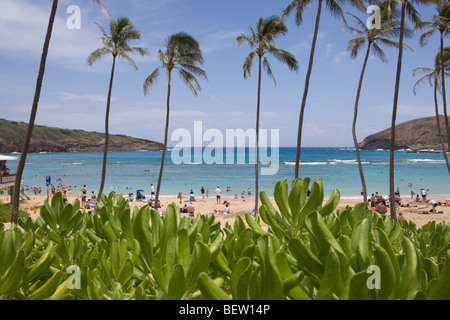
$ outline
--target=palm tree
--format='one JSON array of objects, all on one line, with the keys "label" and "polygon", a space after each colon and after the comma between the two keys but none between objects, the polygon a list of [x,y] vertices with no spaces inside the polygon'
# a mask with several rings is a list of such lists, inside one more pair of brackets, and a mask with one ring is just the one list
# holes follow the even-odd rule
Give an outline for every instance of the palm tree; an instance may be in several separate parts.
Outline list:
[{"label": "palm tree", "polygon": [[367,43],[367,47],[358,85],[354,108],[354,113],[352,127],[352,133],[357,159],[363,194],[363,200],[365,204],[367,201],[367,190],[362,167],[359,147],[356,135],[356,124],[358,112],[358,108],[362,84],[370,52],[379,58],[384,62],[387,62],[387,58],[378,43],[391,47],[398,47],[398,42],[391,40],[392,37],[398,37],[399,31],[399,20],[391,21],[388,17],[386,7],[380,12],[383,14],[381,18],[380,28],[375,28],[369,29],[366,23],[356,16],[349,13],[355,20],[357,27],[351,27],[347,25],[344,25],[340,28],[349,31],[358,36],[355,38],[350,40],[347,48],[351,53],[351,57],[355,59],[358,55],[361,48]]},{"label": "palm tree", "polygon": [[[35,92],[26,134],[20,158],[16,172],[16,179],[11,198],[12,206],[11,222],[17,223],[18,219],[19,206],[20,186],[25,165],[29,146],[33,132],[42,86],[45,70],[47,57],[55,18],[58,6],[58,0],[53,0],[51,11],[43,47],[37,79]],[[108,13],[101,0],[94,0],[94,2],[100,5],[104,14]]]},{"label": "palm tree", "polygon": [[[395,129],[397,113],[399,92],[403,57],[405,21],[407,16],[415,25],[417,29],[422,23],[419,18],[419,15],[413,4],[420,4],[427,5],[435,0],[385,0],[389,8],[396,7],[398,3],[401,3],[401,13],[399,41],[399,46],[397,66],[394,91],[394,97],[391,124],[390,152],[389,161],[389,186],[390,208],[390,215],[393,220],[397,221],[397,216],[395,202],[394,166],[395,138]],[[395,10],[390,11],[395,13]]]},{"label": "palm tree", "polygon": [[97,199],[100,201],[104,186],[106,175],[106,168],[108,148],[109,138],[109,117],[111,100],[111,96],[114,76],[116,61],[119,57],[128,62],[136,69],[138,69],[134,62],[129,56],[128,53],[137,53],[144,57],[150,55],[147,49],[139,47],[131,47],[129,43],[134,40],[139,40],[141,37],[141,32],[136,29],[129,19],[125,17],[121,17],[117,21],[111,20],[109,26],[109,33],[100,25],[96,23],[102,33],[102,40],[104,47],[97,49],[90,54],[88,58],[88,64],[91,66],[100,59],[107,55],[112,55],[113,59],[107,101],[105,119],[105,138],[103,160],[101,181]]},{"label": "palm tree", "polygon": [[163,171],[168,139],[168,134],[170,110],[170,102],[172,79],[172,70],[177,70],[182,80],[189,88],[196,97],[201,88],[196,77],[197,76],[207,80],[207,73],[198,66],[204,63],[202,52],[198,42],[191,36],[183,32],[179,32],[174,34],[167,38],[164,44],[165,51],[159,50],[159,58],[161,65],[152,72],[146,79],[143,86],[143,91],[146,96],[149,92],[160,74],[160,69],[164,70],[166,74],[168,82],[166,118],[164,140],[164,146],[162,156],[155,200],[155,208],[158,208],[158,204]]},{"label": "palm tree", "polygon": [[[437,94],[439,91],[442,95],[443,90],[442,86],[441,77],[442,72],[441,71],[441,49],[435,59],[435,64],[434,68],[422,67],[414,68],[413,73],[414,77],[418,73],[424,74],[415,84],[413,90],[414,94],[416,94],[417,89],[420,84],[425,81],[429,82],[430,86],[432,86],[434,90],[434,99],[436,119],[439,139],[440,141],[443,154],[447,167],[449,173],[450,175],[450,165],[445,146],[445,143],[442,137],[442,132],[440,124],[440,118],[438,108],[438,103]],[[450,76],[450,47],[445,47],[443,56],[445,60],[444,63],[444,72],[445,76]]]},{"label": "palm tree", "polygon": [[450,130],[448,118],[447,113],[446,90],[445,85],[445,69],[444,65],[445,61],[444,56],[444,42],[443,44],[444,37],[449,35],[450,31],[450,5],[449,1],[445,0],[444,1],[437,3],[438,14],[432,16],[432,21],[423,23],[430,29],[421,35],[419,42],[421,46],[425,46],[427,43],[429,38],[438,30],[440,34],[440,64],[439,69],[441,72],[441,80],[442,84],[440,87],[442,95],[443,101],[443,107],[447,137],[447,150],[450,150]]},{"label": "palm tree", "polygon": [[298,71],[298,64],[294,56],[288,52],[275,47],[275,38],[281,35],[285,35],[289,32],[284,22],[278,16],[272,16],[266,19],[260,18],[255,30],[250,27],[251,35],[239,35],[236,40],[239,47],[244,43],[248,44],[252,50],[246,58],[243,66],[244,78],[251,77],[251,70],[255,56],[258,56],[259,60],[258,86],[257,99],[256,122],[255,160],[255,216],[258,212],[259,196],[258,179],[259,173],[258,168],[259,156],[258,158],[259,134],[260,108],[261,82],[261,72],[263,67],[276,85],[276,82],[272,72],[270,64],[264,54],[269,53],[277,59],[288,66],[290,70]]},{"label": "palm tree", "polygon": [[[312,71],[314,56],[318,34],[321,15],[324,1],[331,14],[335,16],[340,17],[345,21],[345,18],[340,3],[348,3],[360,9],[363,8],[362,0],[318,0],[318,4],[315,23],[315,27],[313,37],[310,54],[308,67],[306,75],[303,95],[300,109],[297,142],[297,148],[295,168],[295,178],[299,178],[299,167],[301,151],[302,129],[303,125],[304,113],[309,87],[310,79]],[[297,25],[302,25],[304,12],[310,5],[314,1],[310,0],[293,0],[283,12],[283,18],[295,11],[295,20]]]}]

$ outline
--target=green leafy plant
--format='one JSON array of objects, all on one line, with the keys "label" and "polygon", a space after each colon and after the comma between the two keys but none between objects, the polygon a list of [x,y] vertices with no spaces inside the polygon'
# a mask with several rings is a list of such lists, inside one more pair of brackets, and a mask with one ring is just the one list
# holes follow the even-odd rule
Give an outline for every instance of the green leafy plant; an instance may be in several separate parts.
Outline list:
[{"label": "green leafy plant", "polygon": [[[188,300],[206,299],[269,300],[450,299],[449,287],[450,281],[450,224],[431,222],[418,229],[413,223],[395,221],[371,211],[361,203],[338,211],[339,192],[335,190],[329,200],[324,201],[323,180],[312,182],[311,193],[307,198],[310,178],[294,180],[289,191],[286,179],[277,183],[274,194],[275,207],[261,191],[260,218],[247,215],[243,218],[237,216],[233,224],[227,223],[223,228],[213,215],[198,215],[193,219],[180,215],[177,204],[168,205],[164,217],[147,205],[131,210],[128,201],[121,195],[110,194],[101,198],[103,205],[97,204],[97,213],[90,214],[79,208],[79,202],[64,204],[58,193],[41,207],[42,218],[22,218],[8,230],[0,226],[0,299],[103,300],[157,300],[161,299]],[[267,227],[261,227],[261,220],[267,223]]]}]

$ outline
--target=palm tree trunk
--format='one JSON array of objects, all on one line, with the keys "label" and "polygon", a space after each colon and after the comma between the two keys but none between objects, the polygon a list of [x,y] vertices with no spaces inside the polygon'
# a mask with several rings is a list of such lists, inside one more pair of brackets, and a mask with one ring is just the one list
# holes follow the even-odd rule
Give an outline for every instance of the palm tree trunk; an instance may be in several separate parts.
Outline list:
[{"label": "palm tree trunk", "polygon": [[260,104],[261,84],[262,62],[262,57],[260,54],[259,59],[259,64],[258,87],[257,104],[256,121],[256,130],[255,153],[255,218],[258,214],[259,196],[259,170],[258,166],[259,162],[259,128],[260,108]]},{"label": "palm tree trunk", "polygon": [[164,145],[161,162],[160,167],[160,172],[159,174],[157,187],[155,199],[155,209],[158,210],[158,203],[159,199],[160,189],[162,178],[164,165],[167,146],[168,140],[169,117],[170,113],[170,105],[171,83],[171,73],[169,70],[168,77],[168,85],[167,102],[166,119],[165,130],[164,141]]},{"label": "palm tree trunk", "polygon": [[107,157],[108,153],[109,137],[109,121],[110,107],[112,90],[114,75],[115,70],[116,56],[113,56],[113,62],[112,66],[110,79],[109,90],[107,99],[107,103],[105,119],[105,139],[103,159],[102,174],[100,186],[97,198],[97,202],[101,200],[101,196],[103,192],[106,176]]},{"label": "palm tree trunk", "polygon": [[321,12],[322,8],[322,1],[324,0],[319,0],[316,18],[314,34],[311,49],[308,68],[306,76],[304,90],[301,107],[299,118],[298,134],[297,139],[297,148],[295,168],[295,178],[297,179],[299,176],[299,169],[301,150],[301,146],[302,132],[304,112],[309,86],[310,78],[312,71],[314,55],[317,39],[320,21]]},{"label": "palm tree trunk", "polygon": [[44,76],[47,56],[54,22],[59,0],[53,0],[53,3],[50,16],[46,35],[43,47],[37,81],[35,93],[26,135],[21,155],[16,173],[16,178],[13,193],[11,198],[12,204],[12,209],[11,222],[16,223],[17,225],[19,208],[20,185],[22,178],[23,171],[25,166],[27,154],[32,135],[35,120]]},{"label": "palm tree trunk", "polygon": [[437,80],[436,78],[434,81],[434,93],[435,111],[437,124],[439,140],[440,141],[443,154],[447,167],[449,173],[450,175],[450,165],[445,146],[445,143],[442,137],[442,133],[440,123],[438,107],[437,94],[437,89],[438,85]]},{"label": "palm tree trunk", "polygon": [[358,165],[361,182],[362,186],[363,194],[363,200],[365,204],[367,201],[367,190],[361,162],[360,152],[356,135],[356,124],[358,112],[358,108],[362,84],[366,68],[372,43],[369,42],[361,73],[358,87],[356,97],[354,109],[354,114],[352,128],[352,134],[355,147]]},{"label": "palm tree trunk", "polygon": [[450,153],[450,131],[449,122],[447,114],[446,94],[445,83],[445,71],[444,64],[445,66],[444,55],[444,50],[443,39],[444,35],[442,31],[441,33],[440,42],[440,46],[441,68],[441,75],[443,103],[443,109],[446,128],[447,138],[447,149],[444,149],[444,151],[449,151]]},{"label": "palm tree trunk", "polygon": [[402,2],[401,21],[399,43],[399,48],[397,68],[396,77],[394,98],[393,107],[391,126],[390,154],[389,165],[389,184],[390,206],[390,215],[393,220],[397,221],[397,217],[395,201],[394,161],[395,141],[395,127],[397,111],[400,81],[401,72],[402,66],[403,46],[404,28],[405,20],[406,4],[408,0],[403,0]]}]

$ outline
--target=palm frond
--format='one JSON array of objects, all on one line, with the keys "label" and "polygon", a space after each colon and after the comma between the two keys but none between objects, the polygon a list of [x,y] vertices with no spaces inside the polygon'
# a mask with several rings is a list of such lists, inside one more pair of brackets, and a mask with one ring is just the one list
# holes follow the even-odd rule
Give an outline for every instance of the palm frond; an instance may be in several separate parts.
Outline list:
[{"label": "palm frond", "polygon": [[[433,69],[425,67],[418,67],[413,70],[413,76],[416,76],[417,73],[421,73],[424,74],[415,84],[413,88],[413,92],[415,96],[417,92],[417,90],[423,82],[428,81],[429,85],[433,87],[433,80],[435,77],[436,73]],[[440,76],[436,77],[439,78],[439,77]]]},{"label": "palm frond", "polygon": [[303,22],[303,17],[305,9],[311,5],[312,1],[313,0],[293,0],[283,11],[282,18],[286,17],[290,15],[294,10],[295,12],[295,21],[297,25],[301,25]]},{"label": "palm frond", "polygon": [[158,51],[158,57],[161,64],[165,69],[165,66],[167,62],[167,58],[164,53],[160,48]]},{"label": "palm frond", "polygon": [[[443,53],[444,67],[444,71],[450,71],[450,47],[444,47],[443,50],[442,55]],[[435,60],[435,69],[441,71],[442,66],[441,63],[441,54],[440,49],[439,51],[436,55]]]},{"label": "palm frond", "polygon": [[129,62],[133,67],[137,68],[134,62],[128,55],[129,52],[137,53],[143,56],[147,56],[150,54],[148,50],[144,48],[130,46],[130,42],[134,40],[139,40],[141,36],[141,32],[135,29],[135,27],[127,17],[122,17],[116,20],[118,21],[111,20],[109,24],[109,33],[99,24],[95,22],[101,31],[102,35],[101,39],[103,43],[104,47],[93,52],[88,59],[90,66],[107,53],[111,53],[115,57],[119,57]]},{"label": "palm frond", "polygon": [[118,56],[127,62],[137,70],[138,70],[138,68],[134,61],[131,57],[129,57],[127,53],[122,51],[123,52],[120,52]]},{"label": "palm frond", "polygon": [[270,53],[278,60],[283,63],[286,64],[291,71],[298,71],[298,62],[293,54],[287,51],[273,47],[272,46],[268,48]]},{"label": "palm frond", "polygon": [[420,46],[426,46],[428,43],[428,39],[433,36],[436,30],[436,29],[433,28],[428,30],[421,35],[419,41]]},{"label": "palm frond", "polygon": [[331,14],[332,15],[338,18],[341,18],[345,25],[346,24],[347,24],[344,13],[339,2],[335,0],[326,0],[326,5],[328,9]]},{"label": "palm frond", "polygon": [[148,76],[144,82],[143,87],[144,96],[145,95],[147,95],[150,91],[160,74],[159,67],[158,67]]},{"label": "palm frond", "polygon": [[[95,22],[93,23],[96,24],[102,33],[103,37],[104,38],[108,40],[110,39],[110,35],[106,31],[99,23]],[[113,23],[112,21],[111,23]]]},{"label": "palm frond", "polygon": [[111,21],[112,19],[107,9],[103,4],[101,0],[94,0],[92,1],[96,3],[100,6],[102,14],[103,14]]},{"label": "palm frond", "polygon": [[339,28],[340,30],[347,31],[356,35],[362,36],[368,34],[365,31],[357,29],[348,25],[341,25]]},{"label": "palm frond", "polygon": [[183,69],[187,70],[192,73],[196,76],[198,76],[206,80],[208,80],[208,77],[205,71],[199,67],[194,64],[190,63],[179,63],[178,65],[182,67]]},{"label": "palm frond", "polygon": [[[406,4],[406,14],[409,19],[414,25],[414,29],[419,29],[423,28],[423,23],[420,19],[420,16],[417,10],[414,6],[409,0]],[[419,0],[415,0],[417,1]]]},{"label": "palm frond", "polygon": [[365,37],[360,37],[352,39],[348,42],[347,50],[351,52],[351,56],[353,59],[357,58],[360,48],[367,42],[367,38]]},{"label": "palm frond", "polygon": [[136,53],[142,56],[143,57],[149,57],[151,56],[150,52],[147,48],[139,47],[132,47],[131,50],[134,53]]},{"label": "palm frond", "polygon": [[165,54],[169,57],[174,57],[175,60],[178,57],[182,57],[189,52],[199,51],[199,43],[191,36],[184,32],[179,32],[172,35],[166,40],[165,44],[166,50]]},{"label": "palm frond", "polygon": [[[285,35],[288,31],[285,22],[279,17],[274,15],[264,19],[262,17],[258,20],[256,32],[251,28],[251,35],[242,35],[237,38],[237,44],[240,45],[244,43],[248,44],[252,50],[246,58],[243,66],[244,78],[247,78],[251,76],[251,68],[253,64],[254,57],[257,55],[262,58],[267,52],[275,56],[276,59],[288,65],[289,69],[297,71],[298,69],[298,64],[293,54],[281,49],[275,47],[275,38],[281,35]],[[266,60],[265,67],[266,71],[270,71],[270,75],[272,76],[270,66]]]},{"label": "palm frond", "polygon": [[277,16],[271,16],[263,20],[263,28],[261,31],[261,35],[268,38],[269,42],[271,42],[275,40],[275,38],[281,35],[285,35],[289,32],[288,31],[286,24]]},{"label": "palm frond", "polygon": [[387,62],[387,59],[384,52],[377,44],[378,43],[373,43],[372,46],[372,53],[376,56],[380,58],[383,62]]},{"label": "palm frond", "polygon": [[[165,39],[164,44],[164,50],[160,49],[158,51],[158,58],[161,64],[160,68],[165,71],[169,82],[171,82],[171,73],[175,68],[178,72],[180,77],[184,83],[188,85],[189,88],[196,96],[201,89],[201,88],[196,76],[208,80],[206,72],[198,66],[204,64],[203,56],[198,41],[188,34],[184,32],[178,32]],[[159,75],[159,69],[155,69],[149,76],[144,83],[144,93],[151,87],[156,79]]]},{"label": "palm frond", "polygon": [[181,78],[185,84],[187,84],[189,88],[193,93],[196,97],[198,95],[198,91],[202,90],[195,76],[188,71],[184,69],[180,68],[177,68],[178,71]]},{"label": "palm frond", "polygon": [[91,53],[88,58],[87,61],[90,66],[91,66],[96,62],[108,54],[111,54],[111,51],[107,48],[99,48]]},{"label": "palm frond", "polygon": [[264,69],[267,73],[272,79],[276,87],[276,81],[271,68],[270,64],[266,58],[264,56],[263,61],[263,67]]},{"label": "palm frond", "polygon": [[243,73],[244,79],[251,77],[251,69],[253,65],[254,58],[256,55],[257,54],[253,51],[252,50],[246,58],[243,67]]},{"label": "palm frond", "polygon": [[[377,38],[378,41],[382,43],[383,43],[383,45],[394,48],[399,48],[400,43],[397,41],[391,39],[381,38]],[[408,44],[403,43],[403,47],[412,51],[413,51],[413,49],[407,45]]]},{"label": "palm frond", "polygon": [[[351,32],[360,35],[369,33],[368,32],[367,23],[362,21],[360,18],[355,15],[351,13],[347,12],[348,15],[353,17],[355,19],[357,27],[354,28],[349,26],[346,24],[340,27],[340,29],[347,30]],[[358,26],[359,28],[359,29],[357,28]]]},{"label": "palm frond", "polygon": [[349,4],[354,8],[362,12],[366,12],[365,2],[368,2],[365,0],[340,0],[340,2],[342,5]]}]

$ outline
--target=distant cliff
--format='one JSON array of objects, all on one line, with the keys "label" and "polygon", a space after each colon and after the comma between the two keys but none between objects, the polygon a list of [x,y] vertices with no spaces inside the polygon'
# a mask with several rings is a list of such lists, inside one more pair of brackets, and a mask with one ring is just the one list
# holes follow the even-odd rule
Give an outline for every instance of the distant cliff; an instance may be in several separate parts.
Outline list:
[{"label": "distant cliff", "polygon": [[[436,118],[434,117],[427,117],[413,120],[402,123],[396,125],[395,134],[396,132],[395,149],[409,149],[416,151],[427,149],[442,150],[441,144],[439,139]],[[390,148],[390,135],[391,129],[389,128],[378,133],[369,136],[362,141],[358,146],[362,149],[370,150],[383,149],[385,150]],[[446,142],[445,118],[444,116],[440,116],[440,123],[442,136]]]},{"label": "distant cliff", "polygon": [[[35,125],[33,131],[33,133],[28,152],[30,153],[47,152],[94,152],[103,151],[104,145],[104,133],[65,129]],[[27,124],[22,122],[17,122],[0,119],[0,153],[6,154],[14,152],[21,152],[27,131]],[[151,150],[163,150],[163,144],[153,141],[135,138],[123,135],[109,135],[109,151],[128,151]]]}]

